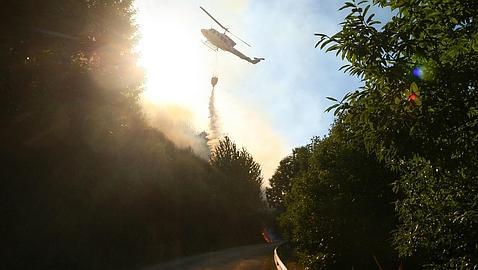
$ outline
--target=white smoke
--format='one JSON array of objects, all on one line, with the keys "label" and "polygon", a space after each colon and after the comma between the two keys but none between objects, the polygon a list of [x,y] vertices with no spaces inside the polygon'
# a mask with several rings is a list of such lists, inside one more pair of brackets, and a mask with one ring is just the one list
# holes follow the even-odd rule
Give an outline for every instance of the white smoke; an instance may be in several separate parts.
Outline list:
[{"label": "white smoke", "polygon": [[199,131],[195,130],[192,124],[193,114],[191,111],[182,106],[165,104],[154,104],[143,101],[143,111],[150,125],[160,131],[179,148],[191,148],[196,155],[206,160],[209,158],[209,150],[204,137],[201,136]]}]

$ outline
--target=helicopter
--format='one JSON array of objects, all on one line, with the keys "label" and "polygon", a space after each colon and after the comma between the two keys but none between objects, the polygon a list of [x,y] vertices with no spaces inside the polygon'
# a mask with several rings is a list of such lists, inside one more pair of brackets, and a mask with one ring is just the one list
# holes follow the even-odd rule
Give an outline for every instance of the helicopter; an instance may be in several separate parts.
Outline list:
[{"label": "helicopter", "polygon": [[253,64],[257,64],[262,60],[266,60],[263,58],[257,58],[255,57],[252,59],[234,48],[236,42],[229,37],[226,33],[229,33],[248,46],[251,47],[248,43],[243,40],[229,31],[229,29],[225,27],[218,21],[208,12],[204,8],[200,6],[201,9],[215,22],[223,29],[224,29],[224,33],[220,33],[220,32],[212,28],[208,29],[201,29],[201,33],[205,36],[207,40],[205,43],[211,49],[216,51],[220,49],[224,51],[227,51]]}]

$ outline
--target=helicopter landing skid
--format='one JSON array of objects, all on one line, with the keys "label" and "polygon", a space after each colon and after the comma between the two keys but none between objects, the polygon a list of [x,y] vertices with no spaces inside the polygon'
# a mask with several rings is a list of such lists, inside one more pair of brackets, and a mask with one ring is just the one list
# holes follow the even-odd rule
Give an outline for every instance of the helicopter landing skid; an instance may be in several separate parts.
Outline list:
[{"label": "helicopter landing skid", "polygon": [[201,42],[205,45],[210,49],[216,52],[218,51],[218,48],[209,42],[207,41],[203,41]]}]

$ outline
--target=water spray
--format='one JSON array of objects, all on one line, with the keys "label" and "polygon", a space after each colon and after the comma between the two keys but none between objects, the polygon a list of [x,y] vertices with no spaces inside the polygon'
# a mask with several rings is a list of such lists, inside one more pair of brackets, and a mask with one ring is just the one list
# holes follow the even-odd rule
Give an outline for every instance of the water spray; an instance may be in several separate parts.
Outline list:
[{"label": "water spray", "polygon": [[214,149],[219,141],[220,137],[220,132],[219,128],[218,117],[215,107],[215,87],[218,81],[218,77],[214,75],[211,79],[211,83],[212,87],[211,94],[209,101],[209,131],[207,137],[207,145],[212,153]]}]

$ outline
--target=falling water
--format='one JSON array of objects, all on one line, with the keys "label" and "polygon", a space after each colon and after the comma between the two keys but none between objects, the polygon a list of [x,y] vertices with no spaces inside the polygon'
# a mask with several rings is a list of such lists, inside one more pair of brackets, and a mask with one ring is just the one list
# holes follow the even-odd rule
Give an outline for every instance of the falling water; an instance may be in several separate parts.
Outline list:
[{"label": "falling water", "polygon": [[212,152],[219,141],[220,137],[219,121],[217,113],[215,107],[215,89],[213,86],[211,93],[211,95],[209,101],[209,131],[207,137],[207,143],[211,152]]}]

